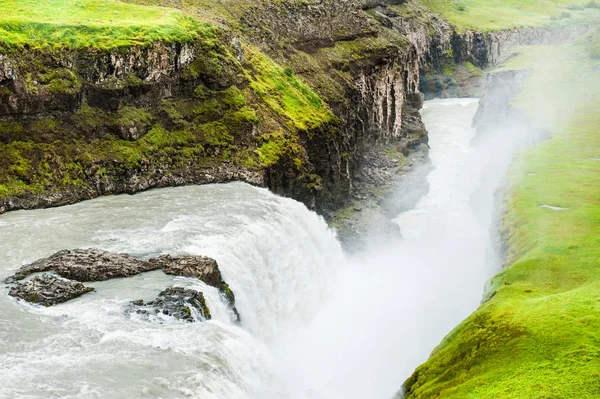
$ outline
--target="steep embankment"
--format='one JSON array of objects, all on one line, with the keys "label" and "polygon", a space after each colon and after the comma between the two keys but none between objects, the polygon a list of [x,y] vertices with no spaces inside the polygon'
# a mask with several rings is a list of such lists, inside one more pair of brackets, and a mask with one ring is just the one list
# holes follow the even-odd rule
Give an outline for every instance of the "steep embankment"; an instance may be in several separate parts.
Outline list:
[{"label": "steep embankment", "polygon": [[426,134],[417,112],[421,103],[417,88],[421,58],[426,48],[395,29],[387,29],[362,9],[358,2],[271,3],[267,2],[207,6],[200,1],[175,5],[184,11],[148,6],[156,1],[145,1],[143,6],[107,1],[85,0],[74,5],[54,0],[44,9],[33,2],[8,2],[1,26],[2,39],[0,110],[0,211],[65,204],[105,194],[131,192],[162,186],[234,180],[244,180],[296,198],[322,209],[344,202],[351,190],[351,178],[363,149],[395,142],[408,152],[426,142]]},{"label": "steep embankment", "polygon": [[512,106],[536,127],[549,131],[553,138],[529,148],[518,157],[508,176],[512,189],[505,199],[507,211],[502,224],[502,232],[507,241],[506,268],[491,280],[481,307],[446,337],[429,358],[405,383],[406,398],[596,398],[600,389],[600,344],[597,333],[600,326],[599,286],[600,230],[600,137],[597,133],[600,128],[600,68],[597,33],[572,46],[529,48],[506,65],[501,72],[504,76],[524,76],[509,70],[527,70],[529,75]]},{"label": "steep embankment", "polygon": [[[379,2],[350,0],[302,1],[186,1],[131,0],[126,3],[107,0],[82,0],[76,3],[57,0],[46,2],[4,0],[0,28],[0,211],[60,205],[98,196],[175,185],[244,180],[300,200],[324,213],[348,202],[349,198],[380,197],[381,189],[407,163],[406,157],[417,150],[426,155],[427,136],[418,112],[423,100],[418,86],[429,92],[471,94],[479,89],[480,69],[508,52],[511,46],[538,37],[531,32],[517,30],[485,35],[454,28],[416,0]],[[579,32],[569,28],[554,37],[568,38]],[[536,42],[547,40],[552,36],[547,31]],[[383,176],[369,170],[389,169]],[[433,76],[421,84],[423,72]]]},{"label": "steep embankment", "polygon": [[[78,2],[83,11],[70,9],[45,23],[31,23],[26,17],[29,11],[36,18],[37,4],[15,5],[16,12],[3,25],[0,107],[1,130],[0,210],[58,205],[109,193],[132,192],[160,186],[235,180],[264,184],[264,176],[259,172],[276,163],[286,164],[292,175],[304,171],[305,151],[299,143],[297,132],[312,133],[336,124],[336,119],[327,105],[289,70],[283,68],[251,46],[244,47],[224,29],[198,21],[177,10],[126,5],[116,2]],[[55,0],[50,9],[73,6]],[[113,26],[104,20],[118,20]],[[103,14],[108,7],[111,17]]]}]

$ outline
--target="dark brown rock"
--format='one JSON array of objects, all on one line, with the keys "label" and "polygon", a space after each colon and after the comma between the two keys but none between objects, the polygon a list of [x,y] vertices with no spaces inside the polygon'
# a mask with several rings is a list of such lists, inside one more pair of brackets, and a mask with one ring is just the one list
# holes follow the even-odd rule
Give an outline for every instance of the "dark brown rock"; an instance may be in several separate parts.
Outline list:
[{"label": "dark brown rock", "polygon": [[217,288],[226,299],[228,304],[233,311],[238,321],[241,319],[235,305],[235,297],[228,285],[223,279],[216,260],[208,257],[188,255],[175,257],[168,255],[162,255],[157,258],[150,259],[149,263],[157,268],[161,268],[166,274],[197,278],[206,284]]},{"label": "dark brown rock", "polygon": [[48,257],[39,260],[23,267],[4,281],[11,283],[21,280],[34,273],[45,272],[53,272],[64,278],[81,282],[102,281],[114,278],[130,277],[145,272],[162,269],[165,274],[197,278],[205,283],[218,289],[234,313],[238,322],[240,317],[235,305],[235,297],[228,285],[223,279],[217,263],[214,259],[208,257],[187,255],[175,257],[168,255],[163,255],[148,261],[137,259],[127,254],[113,253],[96,249],[77,249],[60,251]]},{"label": "dark brown rock", "polygon": [[50,306],[70,300],[89,292],[94,291],[94,288],[84,286],[82,283],[70,280],[59,278],[55,276],[45,274],[41,276],[36,276],[25,282],[17,284],[10,289],[9,294],[11,296],[19,298],[31,303],[40,304],[44,306]]},{"label": "dark brown rock", "polygon": [[206,304],[203,293],[195,290],[186,289],[182,287],[168,288],[161,292],[155,300],[147,302],[141,300],[133,301],[132,304],[137,314],[153,315],[157,315],[161,314],[173,317],[177,319],[193,322],[200,320],[211,320],[210,310]]},{"label": "dark brown rock", "polygon": [[219,288],[223,281],[217,262],[213,259],[208,257],[187,255],[174,257],[170,255],[162,255],[157,258],[153,258],[149,262],[157,268],[161,268],[166,274],[190,277],[194,277],[199,279],[208,285]]},{"label": "dark brown rock", "polygon": [[140,273],[158,269],[158,265],[139,260],[129,255],[125,254],[112,253],[96,249],[78,249],[74,250],[66,250],[60,251],[47,258],[41,259],[29,265],[24,266],[13,276],[6,281],[21,280],[33,273],[40,272],[53,271],[62,277],[82,282],[99,281],[122,277],[129,277]]}]

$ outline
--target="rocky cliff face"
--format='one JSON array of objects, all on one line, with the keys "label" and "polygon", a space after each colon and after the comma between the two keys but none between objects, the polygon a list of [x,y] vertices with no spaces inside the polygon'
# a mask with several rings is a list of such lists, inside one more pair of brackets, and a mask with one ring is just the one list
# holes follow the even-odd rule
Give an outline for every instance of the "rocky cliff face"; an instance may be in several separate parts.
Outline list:
[{"label": "rocky cliff face", "polygon": [[[379,178],[375,174],[362,171],[382,162],[371,162],[370,154],[381,155],[376,149],[391,146],[402,164],[412,152],[427,153],[427,135],[418,112],[423,102],[422,90],[434,95],[448,93],[434,77],[446,65],[469,63],[480,66],[500,60],[514,45],[555,40],[548,31],[517,31],[483,34],[469,32],[458,35],[451,26],[422,7],[418,1],[388,0],[375,1],[335,0],[299,2],[290,0],[279,2],[243,3],[240,9],[212,10],[223,26],[205,25],[202,39],[189,43],[156,43],[151,46],[121,48],[113,51],[54,49],[8,52],[0,56],[0,212],[16,209],[61,205],[100,195],[135,192],[155,187],[240,180],[268,187],[278,193],[293,197],[324,213],[341,206]],[[173,5],[196,13],[193,3]],[[357,181],[357,176],[375,176],[372,182]]]},{"label": "rocky cliff face", "polygon": [[[16,209],[61,205],[106,194],[131,193],[155,187],[240,180],[261,185],[265,180],[257,168],[244,168],[241,162],[232,162],[229,155],[236,140],[245,141],[254,133],[256,117],[238,88],[248,84],[240,74],[244,67],[228,54],[233,49],[219,44],[200,43],[157,43],[149,47],[136,47],[104,52],[89,50],[72,51],[46,49],[27,53],[17,52],[1,56],[0,82],[0,212]],[[214,35],[210,39],[224,41],[228,38]]]},{"label": "rocky cliff face", "polygon": [[[477,68],[483,69],[491,65],[495,65],[507,59],[518,46],[545,45],[559,45],[571,42],[582,35],[594,29],[594,25],[577,25],[560,28],[521,28],[483,33],[479,32],[469,31],[458,33],[453,26],[435,17],[431,19],[435,30],[421,75],[421,91],[425,92],[427,98],[442,97],[479,97],[484,94],[485,80]],[[471,68],[464,68],[465,64]]]},{"label": "rocky cliff face", "polygon": [[[423,102],[418,87],[422,57],[428,42],[428,31],[419,24],[397,16],[387,7],[401,7],[399,2],[361,3],[357,1],[327,1],[304,4],[287,0],[275,6],[257,7],[242,19],[253,41],[282,65],[287,65],[306,80],[329,105],[340,122],[335,130],[302,137],[315,173],[321,178],[322,190],[307,202],[312,203],[323,212],[345,203],[357,192],[355,177],[363,167],[369,167],[363,158],[367,149],[393,144],[399,146],[405,154],[427,145],[427,135],[418,113]],[[278,171],[268,178],[269,186],[279,192],[298,197],[293,185],[281,178],[282,172]],[[386,14],[398,17],[395,23]]]},{"label": "rocky cliff face", "polygon": [[[6,54],[0,59],[0,162],[5,172],[0,174],[0,212],[14,209],[61,205],[100,195],[137,191],[162,186],[243,180],[301,200],[322,211],[342,205],[353,192],[353,181],[365,148],[396,143],[407,153],[426,143],[426,133],[418,114],[422,101],[418,88],[420,66],[427,42],[426,31],[414,32],[404,24],[391,25],[370,8],[356,1],[330,1],[301,4],[292,1],[256,6],[228,29],[214,28],[198,43],[158,43],[148,48],[126,48],[110,52],[55,50]],[[314,92],[297,80],[296,74],[309,84]]]}]

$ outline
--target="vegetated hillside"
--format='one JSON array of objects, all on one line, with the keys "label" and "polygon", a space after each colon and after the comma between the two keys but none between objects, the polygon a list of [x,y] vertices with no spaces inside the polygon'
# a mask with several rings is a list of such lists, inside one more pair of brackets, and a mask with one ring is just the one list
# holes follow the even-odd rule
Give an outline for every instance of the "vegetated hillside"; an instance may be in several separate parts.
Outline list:
[{"label": "vegetated hillside", "polygon": [[407,97],[417,91],[419,56],[403,33],[385,27],[354,2],[275,3],[263,2],[233,3],[171,2],[180,9],[159,7],[156,0],[132,4],[108,0],[46,1],[41,3],[30,1],[1,1],[5,13],[0,18],[0,154],[0,211],[63,204],[104,194],[139,191],[150,187],[246,179],[321,208],[343,202],[349,192],[351,175],[356,166],[356,157],[367,144],[396,142],[409,151],[427,139],[421,123],[402,109],[420,105]]},{"label": "vegetated hillside", "polygon": [[528,48],[506,65],[503,70],[530,70],[531,75],[514,103],[535,125],[551,131],[552,139],[533,146],[518,157],[509,174],[512,189],[506,200],[507,212],[503,220],[502,230],[508,245],[506,262],[509,266],[493,278],[487,291],[485,303],[445,338],[426,363],[419,367],[405,385],[407,398],[597,398],[600,391],[600,343],[597,332],[600,327],[600,233],[600,137],[597,133],[600,128],[600,66],[594,46],[600,36],[599,30],[573,46]]},{"label": "vegetated hillside", "polygon": [[[174,185],[244,180],[300,200],[322,212],[340,207],[360,189],[352,180],[359,168],[380,164],[368,158],[385,144],[400,166],[414,150],[426,150],[427,135],[418,113],[422,100],[419,90],[420,76],[424,71],[435,74],[424,89],[454,95],[471,95],[479,90],[480,69],[528,34],[512,33],[509,46],[499,46],[499,38],[468,32],[459,35],[442,17],[434,16],[420,0],[374,2],[353,0],[299,1],[192,0],[188,1],[130,0],[25,1],[1,0],[0,40],[0,211],[66,204],[97,196]],[[378,178],[361,197],[379,196],[373,186],[390,180],[388,175],[364,174]],[[555,37],[547,31],[537,41]],[[440,9],[448,19],[456,12]]]}]

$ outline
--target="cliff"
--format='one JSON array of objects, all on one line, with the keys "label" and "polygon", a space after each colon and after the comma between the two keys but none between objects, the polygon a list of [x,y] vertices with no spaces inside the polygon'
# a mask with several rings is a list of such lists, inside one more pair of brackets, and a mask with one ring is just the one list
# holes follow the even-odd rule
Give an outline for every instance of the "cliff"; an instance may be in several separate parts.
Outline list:
[{"label": "cliff", "polygon": [[[0,54],[0,211],[62,205],[101,195],[135,192],[156,187],[242,180],[303,201],[323,213],[342,207],[355,197],[378,196],[374,191],[390,179],[369,171],[381,164],[407,165],[411,153],[427,154],[427,136],[418,112],[422,104],[422,93],[438,95],[441,91],[428,83],[427,77],[444,75],[449,65],[460,70],[466,80],[451,87],[467,87],[482,78],[480,68],[497,61],[514,45],[555,38],[551,34],[536,30],[481,34],[469,31],[461,33],[415,0],[365,1],[346,0],[261,2],[220,2],[136,0],[119,6],[136,16],[148,6],[162,5],[181,10],[174,23],[155,32],[147,28],[91,26],[83,30],[35,25],[25,38],[8,29],[6,37],[17,38],[2,44]],[[407,170],[392,168],[392,176]]]},{"label": "cliff", "polygon": [[[3,45],[0,72],[0,163],[0,211],[60,205],[105,194],[130,193],[155,187],[240,180],[271,188],[275,192],[292,196],[322,211],[342,204],[352,191],[352,177],[358,167],[358,157],[366,147],[395,143],[411,150],[426,142],[426,134],[417,112],[419,105],[418,79],[423,45],[392,29],[385,28],[356,2],[336,2],[290,3],[260,3],[246,5],[243,15],[229,15],[229,11],[209,10],[207,16],[226,15],[225,21],[201,23],[189,37],[113,46],[51,45],[32,43]],[[168,4],[198,13],[193,5]]]}]

